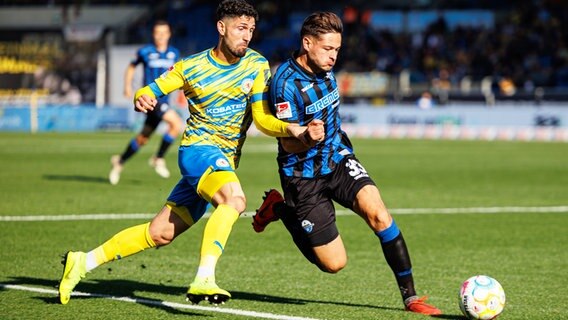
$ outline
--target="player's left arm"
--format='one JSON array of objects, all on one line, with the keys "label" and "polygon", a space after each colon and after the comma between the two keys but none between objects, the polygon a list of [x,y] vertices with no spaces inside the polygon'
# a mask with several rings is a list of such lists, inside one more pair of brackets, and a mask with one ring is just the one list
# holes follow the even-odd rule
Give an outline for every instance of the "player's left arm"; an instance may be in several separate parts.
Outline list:
[{"label": "player's left arm", "polygon": [[268,92],[269,88],[268,83],[270,80],[271,75],[268,63],[263,63],[260,71],[253,83],[251,91],[251,105],[253,118],[255,125],[260,131],[269,136],[278,137],[287,137],[291,136],[288,128],[290,124],[276,118],[271,112],[268,103]]}]

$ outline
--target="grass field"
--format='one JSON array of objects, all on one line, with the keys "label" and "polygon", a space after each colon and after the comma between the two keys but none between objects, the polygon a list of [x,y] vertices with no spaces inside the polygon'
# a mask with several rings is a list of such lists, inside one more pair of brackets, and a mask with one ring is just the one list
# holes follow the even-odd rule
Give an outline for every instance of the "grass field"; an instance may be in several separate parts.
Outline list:
[{"label": "grass field", "polygon": [[[87,295],[74,297],[66,307],[57,303],[56,289],[61,271],[60,256],[68,250],[89,250],[123,228],[144,222],[144,219],[44,221],[49,216],[130,213],[154,214],[160,207],[178,178],[160,179],[146,163],[158,145],[156,138],[127,164],[119,185],[111,186],[107,181],[110,154],[122,152],[131,135],[123,133],[74,134],[29,134],[0,133],[0,258],[0,319],[245,319],[249,318],[382,319],[420,319],[425,317],[404,312],[392,273],[384,261],[378,240],[356,215],[340,215],[337,222],[349,254],[349,265],[336,275],[324,274],[306,261],[296,249],[280,222],[270,225],[262,235],[252,232],[250,217],[238,220],[217,270],[218,284],[233,293],[233,299],[223,306],[216,308],[203,303],[196,308],[185,303],[184,295],[197,267],[199,246],[204,223],[199,223],[169,246],[106,265],[95,270],[75,289]],[[457,292],[462,281],[475,274],[487,274],[499,280],[507,293],[507,304],[501,319],[568,319],[564,295],[568,282],[565,272],[568,268],[568,144],[549,143],[385,140],[353,140],[357,155],[379,186],[383,196],[404,233],[412,258],[417,290],[444,311],[443,319],[463,319],[458,307]],[[279,186],[276,170],[274,139],[252,137],[247,143],[238,173],[248,196],[248,212],[259,206],[263,189]],[[169,168],[176,169],[176,150],[168,155]],[[27,216],[37,221],[6,221],[13,216]],[[109,296],[131,298],[112,301]],[[473,213],[484,208],[492,213]],[[459,208],[471,213],[455,213]]]}]

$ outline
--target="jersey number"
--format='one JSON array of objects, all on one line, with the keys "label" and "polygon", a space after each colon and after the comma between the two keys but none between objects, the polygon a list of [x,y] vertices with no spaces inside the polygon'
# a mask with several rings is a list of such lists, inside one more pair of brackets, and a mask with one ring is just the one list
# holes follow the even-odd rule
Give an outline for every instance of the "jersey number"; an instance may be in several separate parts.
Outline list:
[{"label": "jersey number", "polygon": [[364,168],[360,163],[353,159],[349,159],[346,163],[346,167],[348,167],[350,171],[349,172],[350,175],[356,180],[357,180],[362,177],[368,177],[367,171]]}]

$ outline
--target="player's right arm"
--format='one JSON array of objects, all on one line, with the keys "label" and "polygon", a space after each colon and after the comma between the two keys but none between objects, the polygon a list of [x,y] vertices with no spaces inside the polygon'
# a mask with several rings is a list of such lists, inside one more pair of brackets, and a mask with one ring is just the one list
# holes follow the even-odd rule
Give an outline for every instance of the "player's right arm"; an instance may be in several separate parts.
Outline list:
[{"label": "player's right arm", "polygon": [[185,83],[185,79],[183,76],[183,60],[178,62],[158,78],[148,85],[138,90],[135,95],[134,102],[134,106],[136,111],[147,113],[148,111],[152,111],[156,105],[157,101],[156,99],[166,95],[178,89],[182,89]]},{"label": "player's right arm", "polygon": [[124,96],[128,98],[132,98],[132,85],[134,77],[135,71],[136,66],[140,63],[143,63],[144,59],[143,58],[143,48],[142,48],[138,50],[136,54],[136,58],[129,63],[125,72],[124,81]]},{"label": "player's right arm", "polygon": [[313,119],[307,126],[305,130],[298,138],[290,137],[285,137],[279,138],[282,147],[286,152],[291,153],[299,153],[304,152],[315,146],[319,142],[323,141],[325,134],[324,121],[317,119]]},{"label": "player's right arm", "polygon": [[124,83],[124,96],[127,98],[132,98],[132,84],[135,72],[135,65],[131,64],[129,64],[125,72]]}]

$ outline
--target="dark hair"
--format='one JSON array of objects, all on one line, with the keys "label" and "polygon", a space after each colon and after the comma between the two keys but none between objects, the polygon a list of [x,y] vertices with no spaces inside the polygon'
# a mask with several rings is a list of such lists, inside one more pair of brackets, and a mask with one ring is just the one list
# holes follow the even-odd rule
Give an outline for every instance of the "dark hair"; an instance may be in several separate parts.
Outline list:
[{"label": "dark hair", "polygon": [[156,20],[153,27],[160,26],[167,26],[171,28],[169,24],[166,20]]},{"label": "dark hair", "polygon": [[259,18],[258,13],[255,8],[244,0],[223,0],[219,5],[216,12],[217,22],[225,17],[242,17],[240,16],[253,17],[257,22]]},{"label": "dark hair", "polygon": [[320,38],[318,36],[328,33],[342,33],[343,27],[341,19],[335,14],[331,12],[315,12],[307,17],[304,21],[301,30],[300,34],[302,38],[305,36],[309,35]]}]

